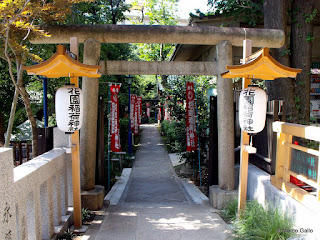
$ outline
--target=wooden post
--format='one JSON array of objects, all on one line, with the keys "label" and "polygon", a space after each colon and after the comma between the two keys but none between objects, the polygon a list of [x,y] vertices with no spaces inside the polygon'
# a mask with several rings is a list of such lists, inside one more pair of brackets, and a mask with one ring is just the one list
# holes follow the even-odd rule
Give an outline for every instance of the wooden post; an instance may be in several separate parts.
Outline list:
[{"label": "wooden post", "polygon": [[[72,177],[73,191],[74,223],[74,227],[77,229],[82,228],[81,202],[81,196],[80,173],[80,147],[79,134],[79,130],[74,132],[71,136],[72,152],[71,150],[72,158]],[[78,43],[77,38],[73,37],[71,38],[70,39],[70,51],[78,57]],[[78,77],[70,77],[70,83],[75,85],[75,87],[79,87],[79,84]]]},{"label": "wooden post", "polygon": [[20,164],[20,166],[23,162],[22,153],[22,148],[21,141],[18,141],[18,156]]},{"label": "wooden post", "polygon": [[284,146],[285,152],[285,157],[286,161],[284,161],[284,173],[283,180],[286,182],[290,182],[290,175],[288,171],[290,170],[291,160],[291,149],[287,144],[287,143],[291,144],[292,142],[292,135],[286,134],[285,137],[285,142]]},{"label": "wooden post", "polygon": [[29,145],[27,142],[26,147],[26,156],[28,162],[30,160],[29,151]]},{"label": "wooden post", "polygon": [[208,179],[208,184],[209,186],[214,185],[218,185],[218,146],[217,115],[217,97],[215,96],[211,96],[210,99],[210,124],[209,151],[208,172],[209,172]]},{"label": "wooden post", "polygon": [[[248,164],[249,154],[245,149],[245,145],[249,145],[249,136],[246,132],[242,131],[241,132],[241,136],[240,163],[239,183],[238,204],[238,216],[241,216],[241,212],[245,209],[246,202],[247,188],[248,168]],[[252,54],[252,41],[247,39],[243,41],[243,64],[245,64],[245,62],[246,58]],[[249,84],[250,86],[251,80],[247,78],[243,78],[242,81],[242,89],[247,88]]]},{"label": "wooden post", "polygon": [[105,179],[105,168],[104,163],[105,159],[104,152],[104,100],[102,96],[100,96],[99,99],[99,124],[98,128],[99,130],[98,134],[99,138],[99,142],[98,153],[99,153],[98,160],[98,172],[99,184],[104,186],[106,182]]},{"label": "wooden post", "polygon": [[286,154],[286,149],[284,143],[286,139],[287,138],[285,133],[279,133],[278,131],[277,136],[277,146],[276,159],[275,174],[275,178],[277,179],[281,179],[281,181],[284,177],[284,165]]},{"label": "wooden post", "polygon": [[[320,201],[320,163],[319,165],[320,153],[318,156],[318,171],[317,180],[317,184],[319,188],[317,190],[317,200]],[[318,150],[320,151],[320,145]]]}]

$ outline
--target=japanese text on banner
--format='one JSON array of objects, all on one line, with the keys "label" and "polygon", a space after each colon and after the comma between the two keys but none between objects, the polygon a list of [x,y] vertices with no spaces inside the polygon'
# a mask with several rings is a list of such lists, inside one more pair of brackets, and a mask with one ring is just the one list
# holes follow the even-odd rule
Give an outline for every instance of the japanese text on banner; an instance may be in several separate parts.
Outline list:
[{"label": "japanese text on banner", "polygon": [[130,104],[130,117],[131,125],[131,129],[134,130],[134,125],[135,109],[136,97],[138,96],[134,95],[131,95]]},{"label": "japanese text on banner", "polygon": [[186,97],[187,101],[186,108],[186,123],[187,151],[193,151],[197,150],[197,137],[195,115],[195,98],[194,87],[194,83],[190,82],[187,82],[186,87]]},{"label": "japanese text on banner", "polygon": [[114,152],[118,152],[122,151],[121,149],[120,138],[120,134],[119,115],[119,107],[118,94],[120,90],[120,85],[111,85],[110,89],[111,95],[111,142],[111,151]]}]

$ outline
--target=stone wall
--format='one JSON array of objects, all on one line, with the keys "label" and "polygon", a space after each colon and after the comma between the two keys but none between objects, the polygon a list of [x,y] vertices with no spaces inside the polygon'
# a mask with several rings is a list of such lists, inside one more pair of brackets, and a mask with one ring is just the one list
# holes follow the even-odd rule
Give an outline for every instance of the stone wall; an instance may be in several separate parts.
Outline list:
[{"label": "stone wall", "polygon": [[59,227],[67,217],[68,207],[72,202],[71,162],[71,155],[65,153],[65,149],[61,148],[56,148],[15,168],[13,166],[13,157],[12,149],[8,148],[0,148],[0,209],[2,217],[0,227],[0,239],[51,239],[60,228]]}]

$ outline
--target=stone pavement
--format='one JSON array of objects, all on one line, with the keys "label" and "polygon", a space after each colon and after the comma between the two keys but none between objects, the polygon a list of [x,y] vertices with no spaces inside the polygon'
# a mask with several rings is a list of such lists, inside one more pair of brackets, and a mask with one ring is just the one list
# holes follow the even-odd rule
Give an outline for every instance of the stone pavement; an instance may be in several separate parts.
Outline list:
[{"label": "stone pavement", "polygon": [[148,125],[142,125],[141,145],[136,153],[136,159],[126,188],[117,205],[112,205],[107,208],[102,224],[95,224],[93,228],[86,233],[83,239],[110,240],[168,240],[231,239],[231,231],[223,220],[219,216],[216,210],[211,207],[208,202],[197,204],[186,188],[186,182],[182,183],[176,175],[170,161],[164,145],[161,140],[159,132],[156,126],[150,124]]}]

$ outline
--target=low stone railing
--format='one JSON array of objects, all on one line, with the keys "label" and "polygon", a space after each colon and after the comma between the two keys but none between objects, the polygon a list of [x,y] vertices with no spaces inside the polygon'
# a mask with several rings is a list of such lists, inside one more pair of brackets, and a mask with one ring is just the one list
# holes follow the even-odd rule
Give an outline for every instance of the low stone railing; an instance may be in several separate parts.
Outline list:
[{"label": "low stone railing", "polygon": [[61,229],[62,223],[67,219],[68,206],[72,206],[71,158],[63,148],[56,148],[15,168],[13,167],[12,149],[6,148],[0,148],[0,211],[1,216],[0,233],[0,239],[8,240],[15,239],[50,239]]}]

